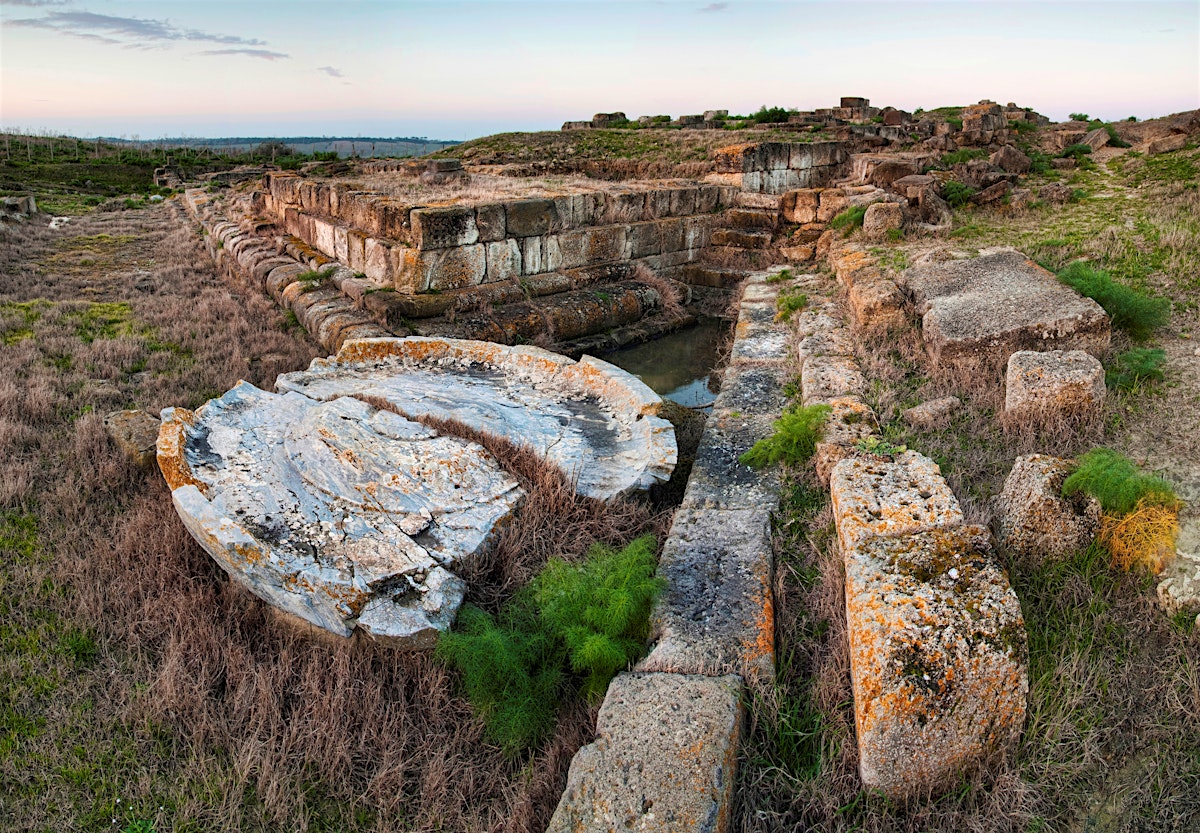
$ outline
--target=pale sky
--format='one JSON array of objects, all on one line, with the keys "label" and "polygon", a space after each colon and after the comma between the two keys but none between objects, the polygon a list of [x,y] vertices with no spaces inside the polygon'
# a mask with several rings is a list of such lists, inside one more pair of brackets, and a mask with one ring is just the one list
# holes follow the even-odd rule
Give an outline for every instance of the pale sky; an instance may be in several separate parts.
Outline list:
[{"label": "pale sky", "polygon": [[1058,121],[1075,111],[1110,120],[1152,117],[1200,107],[1200,0],[1181,2],[904,2],[816,2],[569,0],[546,2],[402,2],[398,0],[171,0],[165,3],[112,0],[0,0],[0,127],[86,136],[374,135],[464,139],[502,131],[557,129],[563,122],[617,109],[628,114],[690,114],[718,108],[744,114],[763,105],[809,109],[832,106],[845,94],[908,110],[973,103],[984,98],[1032,107]]}]

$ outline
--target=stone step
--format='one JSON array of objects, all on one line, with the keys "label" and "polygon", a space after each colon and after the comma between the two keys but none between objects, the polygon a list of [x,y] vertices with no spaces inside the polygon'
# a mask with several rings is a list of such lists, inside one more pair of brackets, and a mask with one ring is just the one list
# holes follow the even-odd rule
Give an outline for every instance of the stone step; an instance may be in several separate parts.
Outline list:
[{"label": "stone step", "polygon": [[780,209],[781,195],[740,191],[733,197],[733,206],[741,208]]},{"label": "stone step", "polygon": [[733,208],[726,213],[724,220],[730,227],[740,229],[762,229],[774,231],[780,226],[780,216],[778,210],[754,208]]},{"label": "stone step", "polygon": [[748,273],[744,270],[698,264],[690,264],[681,268],[678,274],[678,278],[681,282],[694,286],[700,286],[724,289],[734,288],[742,282]]},{"label": "stone step", "polygon": [[712,231],[711,246],[730,246],[745,249],[765,249],[771,245],[772,237],[771,233],[766,231],[756,231],[734,228],[719,228]]}]

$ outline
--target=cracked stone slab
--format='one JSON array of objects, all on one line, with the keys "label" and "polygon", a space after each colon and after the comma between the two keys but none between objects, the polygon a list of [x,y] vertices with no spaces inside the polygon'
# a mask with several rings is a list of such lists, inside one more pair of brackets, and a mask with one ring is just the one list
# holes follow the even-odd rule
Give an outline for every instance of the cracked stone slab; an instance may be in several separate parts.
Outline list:
[{"label": "cracked stone slab", "polygon": [[855,359],[844,356],[825,355],[809,357],[804,363],[801,375],[801,398],[805,406],[816,404],[827,403],[839,397],[858,397],[866,392],[866,382]]},{"label": "cracked stone slab", "polygon": [[735,675],[716,677],[655,673],[622,673],[612,681],[597,719],[596,741],[583,747],[572,760],[566,787],[547,829],[548,833],[575,833],[625,830],[643,833],[725,833],[729,828],[732,794],[743,713],[741,680]]},{"label": "cracked stone slab", "polygon": [[193,412],[178,408],[165,409],[157,444],[158,463],[171,490],[174,506],[190,533],[227,573],[269,604],[308,623],[346,638],[358,629],[378,639],[408,647],[430,647],[438,631],[448,629],[463,598],[466,584],[449,570],[488,546],[494,527],[512,514],[525,493],[480,445],[436,434],[432,429],[349,397],[322,403],[295,393],[271,394],[244,382]]},{"label": "cracked stone slab", "polygon": [[606,499],[668,481],[677,461],[677,447],[672,423],[658,415],[663,401],[638,378],[605,362],[587,356],[577,361],[531,346],[512,347],[480,341],[414,337],[402,339],[367,339],[347,341],[334,358],[313,360],[308,370],[280,375],[275,388],[324,401],[355,395],[379,398],[412,420],[427,417],[453,420],[476,430],[492,433],[532,450],[554,463],[584,496]]},{"label": "cracked stone slab", "polygon": [[637,670],[714,675],[733,673],[760,683],[769,683],[774,677],[774,615],[770,513],[767,508],[735,510],[689,508],[677,512],[659,563],[658,575],[667,580],[667,586],[656,602],[651,615],[651,652],[639,665]]},{"label": "cracked stone slab", "polygon": [[741,462],[740,457],[759,440],[774,434],[773,419],[763,416],[721,414],[714,412],[706,424],[690,475],[681,508],[700,507],[727,509],[750,509],[775,505],[778,499],[779,482],[777,468],[755,469]]}]

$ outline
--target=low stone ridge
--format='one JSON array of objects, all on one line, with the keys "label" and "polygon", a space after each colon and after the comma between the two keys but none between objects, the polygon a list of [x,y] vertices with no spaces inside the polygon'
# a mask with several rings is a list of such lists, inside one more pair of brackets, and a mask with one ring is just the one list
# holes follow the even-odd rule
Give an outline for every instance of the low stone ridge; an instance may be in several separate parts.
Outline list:
[{"label": "low stone ridge", "polygon": [[572,761],[565,790],[547,829],[549,833],[631,830],[649,833],[723,833],[728,830],[738,742],[743,713],[741,680],[735,675],[715,677],[654,673],[623,673],[612,681],[597,719],[596,740],[579,751]]},{"label": "low stone ridge", "polygon": [[1005,380],[1005,403],[1004,418],[1011,423],[1029,424],[1062,419],[1081,419],[1098,416],[1102,409],[1106,395],[1105,374],[1100,361],[1087,352],[1054,350],[1045,352],[1017,351],[1009,357]]},{"label": "low stone ridge", "polygon": [[465,592],[465,583],[447,569],[485,548],[495,525],[509,516],[524,495],[519,486],[480,445],[438,435],[432,429],[349,397],[323,403],[294,393],[270,394],[244,382],[193,412],[178,408],[166,408],[157,446],[158,460],[177,511],[190,533],[230,576],[278,610],[344,638],[359,630],[381,641],[406,647],[427,648],[452,622]]},{"label": "low stone ridge", "polygon": [[662,400],[634,376],[590,356],[577,361],[532,346],[508,347],[488,342],[415,337],[404,339],[369,339],[347,342],[334,358],[314,360],[308,370],[281,375],[275,385],[280,392],[293,391],[319,401],[348,396],[377,397],[411,419],[426,417],[455,420],[471,428],[503,437],[520,446],[530,448],[560,468],[581,495],[605,499],[669,480],[678,456],[672,424],[658,415]]},{"label": "low stone ridge", "polygon": [[993,518],[998,541],[1016,553],[1037,558],[1062,558],[1087,547],[1099,531],[1101,512],[1099,501],[1081,491],[1069,498],[1062,497],[1062,484],[1075,466],[1069,461],[1043,454],[1029,454],[1017,458],[1000,494],[995,498]]},{"label": "low stone ridge", "polygon": [[1021,253],[1009,250],[969,259],[928,262],[902,272],[897,281],[914,296],[917,315],[921,315],[926,348],[937,366],[973,368],[981,364],[1003,365],[1011,354],[1020,350],[1081,349],[1095,354],[1107,351],[1110,341],[1109,319],[1097,302],[1079,295]]},{"label": "low stone ridge", "polygon": [[717,172],[708,176],[705,181],[736,187],[750,193],[781,194],[794,189],[824,186],[845,172],[848,156],[845,144],[840,142],[814,142],[808,143],[762,142],[729,146],[715,151],[714,156]]},{"label": "low stone ridge", "polygon": [[963,775],[1007,753],[1019,739],[1024,720],[1028,687],[1026,638],[1019,601],[991,554],[986,530],[979,527],[954,527],[892,537],[871,537],[845,551],[847,617],[861,775],[865,788],[878,789],[896,799],[943,788]]}]

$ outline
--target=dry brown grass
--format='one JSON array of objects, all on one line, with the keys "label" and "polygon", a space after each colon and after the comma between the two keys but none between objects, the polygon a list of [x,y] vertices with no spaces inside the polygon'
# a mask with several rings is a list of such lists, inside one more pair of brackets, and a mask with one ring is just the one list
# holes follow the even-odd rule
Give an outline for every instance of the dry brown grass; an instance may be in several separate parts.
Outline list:
[{"label": "dry brown grass", "polygon": [[[304,640],[223,574],[183,530],[160,475],[135,469],[106,439],[100,415],[120,407],[196,406],[242,379],[269,388],[278,373],[305,367],[318,350],[256,289],[219,280],[194,236],[171,207],[81,218],[66,234],[132,234],[113,254],[114,269],[103,276],[44,266],[47,254],[65,250],[62,235],[25,227],[0,239],[0,304],[47,300],[32,334],[0,351],[0,535],[11,517],[35,517],[39,540],[33,558],[6,550],[0,573],[4,593],[0,689],[9,733],[0,748],[0,828],[13,831],[99,829],[146,819],[160,830],[540,830],[556,802],[571,755],[590,733],[591,716],[583,706],[565,705],[556,734],[540,751],[514,760],[482,742],[482,729],[447,671],[422,654],[402,654],[357,641],[329,646]],[[526,524],[506,529],[492,558],[476,566],[482,602],[499,600],[551,551],[578,552],[589,544],[586,529],[603,526],[602,537],[645,526],[652,512],[641,505],[581,506],[553,488],[531,491]],[[121,333],[84,342],[78,323],[94,302],[130,305]],[[155,276],[152,292],[132,288],[144,270]],[[547,477],[531,460],[526,478]],[[552,527],[554,535],[539,534],[534,518]]]},{"label": "dry brown grass", "polygon": [[652,288],[658,293],[660,300],[660,312],[666,318],[676,320],[685,317],[687,313],[682,301],[683,293],[673,282],[657,274],[646,264],[639,262],[634,267],[631,277],[636,281]]},{"label": "dry brown grass", "polygon": [[1115,565],[1125,570],[1140,569],[1151,575],[1158,575],[1175,554],[1175,543],[1180,531],[1177,506],[1165,505],[1159,500],[1142,498],[1132,513],[1119,517],[1105,514],[1102,519],[1099,539],[1109,551]]}]

